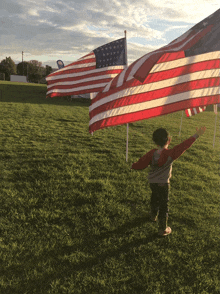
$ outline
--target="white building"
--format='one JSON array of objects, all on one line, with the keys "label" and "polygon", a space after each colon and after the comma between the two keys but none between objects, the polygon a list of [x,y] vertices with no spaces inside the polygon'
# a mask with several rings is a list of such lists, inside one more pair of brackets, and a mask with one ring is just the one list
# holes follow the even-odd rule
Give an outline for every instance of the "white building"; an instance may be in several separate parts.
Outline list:
[{"label": "white building", "polygon": [[22,82],[27,83],[27,77],[26,76],[14,75],[10,75],[10,81],[13,82]]}]

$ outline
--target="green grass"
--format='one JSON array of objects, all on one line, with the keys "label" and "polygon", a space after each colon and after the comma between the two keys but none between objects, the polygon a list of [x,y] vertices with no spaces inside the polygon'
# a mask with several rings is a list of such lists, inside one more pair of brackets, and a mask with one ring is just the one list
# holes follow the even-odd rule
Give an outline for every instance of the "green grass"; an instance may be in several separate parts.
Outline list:
[{"label": "green grass", "polygon": [[[219,128],[217,129],[215,147],[212,146],[215,120],[215,114],[210,110],[190,118],[183,117],[181,137],[178,136],[182,112],[129,124],[129,159],[125,161],[126,145],[126,125],[96,131],[92,137],[88,131],[90,101],[77,99],[70,103],[60,98],[45,99],[46,86],[42,85],[25,85],[0,82],[0,188],[0,293],[21,294],[68,294],[101,294],[120,293],[131,294],[154,293],[158,294],[169,293],[219,293],[219,285]],[[130,166],[149,150],[154,147],[151,137],[154,130],[162,126],[168,129],[173,137],[171,148],[195,133],[196,128],[203,125],[207,127],[207,132],[192,145],[173,165],[171,184],[169,223],[173,231],[171,235],[165,238],[157,238],[157,225],[148,221],[150,190],[146,177],[148,171],[130,171]]]}]

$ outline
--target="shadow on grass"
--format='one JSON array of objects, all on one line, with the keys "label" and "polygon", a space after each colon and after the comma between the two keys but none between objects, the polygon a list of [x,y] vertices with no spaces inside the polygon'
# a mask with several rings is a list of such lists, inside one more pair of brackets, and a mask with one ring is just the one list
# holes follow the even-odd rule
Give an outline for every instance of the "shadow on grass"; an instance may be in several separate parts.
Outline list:
[{"label": "shadow on grass", "polygon": [[71,100],[69,100],[65,97],[46,98],[46,95],[38,94],[40,95],[32,94],[31,94],[27,97],[26,95],[22,95],[22,93],[17,93],[17,95],[4,95],[0,96],[0,102],[14,103],[18,103],[39,104],[58,105],[63,106],[72,106],[72,107],[76,106],[85,107],[89,107],[91,103],[91,99],[79,98],[75,98]]},{"label": "shadow on grass", "polygon": [[62,119],[55,119],[56,121],[63,122],[78,122],[76,120],[72,120]]},{"label": "shadow on grass", "polygon": [[[65,246],[56,246],[51,250],[46,250],[38,257],[34,256],[33,259],[29,256],[27,260],[23,263],[36,264],[48,260],[55,271],[44,272],[44,273],[41,277],[29,278],[29,280],[19,285],[19,290],[22,293],[27,293],[24,291],[30,291],[34,289],[38,289],[39,293],[45,293],[51,288],[51,284],[57,280],[61,281],[66,280],[78,272],[91,269],[97,265],[103,265],[108,258],[119,258],[121,254],[125,254],[129,261],[133,258],[135,258],[132,249],[155,240],[159,238],[156,233],[146,233],[146,237],[130,241],[120,246],[120,244],[117,249],[108,249],[104,252],[99,254],[97,250],[98,243],[103,240],[110,237],[116,237],[130,234],[129,230],[139,227],[148,221],[146,217],[140,217],[131,221],[112,231],[103,232],[99,236],[86,234],[83,243],[79,245]],[[95,257],[90,257],[81,262],[73,262],[67,257],[77,251],[80,251],[86,254],[95,255]],[[75,227],[73,223],[71,230],[74,236]],[[18,271],[18,275],[21,268],[13,268],[13,271]],[[68,225],[70,226],[70,221],[68,221]]]}]

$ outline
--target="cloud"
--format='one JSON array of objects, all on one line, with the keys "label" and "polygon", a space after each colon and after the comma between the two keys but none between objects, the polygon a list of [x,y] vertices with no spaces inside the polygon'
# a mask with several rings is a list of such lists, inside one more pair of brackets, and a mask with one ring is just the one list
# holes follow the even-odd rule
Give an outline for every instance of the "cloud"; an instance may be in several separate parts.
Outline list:
[{"label": "cloud", "polygon": [[161,0],[148,0],[152,4],[150,13],[151,15],[160,19],[171,21],[177,21],[189,23],[196,23],[200,21],[217,10],[219,7],[219,1],[213,0],[208,0],[210,1],[204,0],[197,1],[187,0],[178,0],[180,1],[172,0],[164,0],[161,4]]},{"label": "cloud", "polygon": [[0,52],[4,55],[17,56],[18,52],[25,51],[31,59],[42,56],[47,64],[46,56],[48,56],[48,61],[53,60],[55,61],[49,65],[55,66],[56,59],[64,59],[70,63],[86,54],[92,50],[104,44],[124,36],[124,30],[127,30],[128,50],[128,59],[129,63],[149,52],[165,45],[188,30],[193,25],[218,9],[218,0],[200,0],[200,5],[190,0],[181,0],[177,1],[169,0],[145,0],[141,2],[130,0],[73,0],[14,0],[0,1],[0,33],[1,37]]},{"label": "cloud", "polygon": [[8,0],[6,1],[1,1],[0,4],[0,12],[2,9],[2,11],[12,14],[18,14],[22,12],[22,5],[16,2],[17,1]]},{"label": "cloud", "polygon": [[39,12],[38,14],[37,10],[33,9],[29,9],[28,12],[29,15],[35,16],[39,16]]},{"label": "cloud", "polygon": [[133,43],[128,42],[127,44],[128,60],[128,65],[129,65],[144,55],[148,53],[156,50],[165,45],[167,45],[164,43],[163,45],[163,43],[159,45],[142,45],[138,43],[132,42]]}]

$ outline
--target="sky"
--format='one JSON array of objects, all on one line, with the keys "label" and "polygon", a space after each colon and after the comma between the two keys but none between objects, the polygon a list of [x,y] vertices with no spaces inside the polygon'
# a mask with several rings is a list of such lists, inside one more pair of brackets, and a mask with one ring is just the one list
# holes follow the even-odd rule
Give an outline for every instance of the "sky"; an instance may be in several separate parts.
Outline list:
[{"label": "sky", "polygon": [[144,0],[140,1],[136,0],[0,0],[0,61],[10,56],[16,64],[22,61],[22,51],[24,52],[23,57],[23,61],[37,60],[41,62],[43,66],[49,65],[53,68],[57,68],[56,60],[60,59],[67,65],[75,61],[98,47],[110,42],[124,37],[124,31],[127,30],[127,51],[128,65],[140,57],[169,43],[181,35],[193,26],[220,8],[220,4],[219,0]]}]

